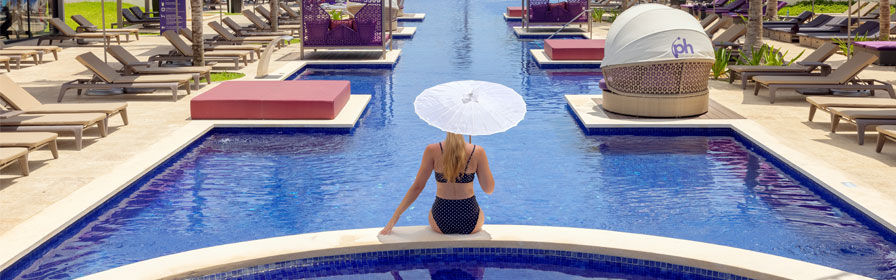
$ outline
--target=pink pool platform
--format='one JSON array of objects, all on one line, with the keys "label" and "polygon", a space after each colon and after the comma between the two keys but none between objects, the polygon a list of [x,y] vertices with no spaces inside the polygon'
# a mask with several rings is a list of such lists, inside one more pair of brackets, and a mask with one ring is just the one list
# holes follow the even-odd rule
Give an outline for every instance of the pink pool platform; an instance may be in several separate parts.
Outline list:
[{"label": "pink pool platform", "polygon": [[581,40],[572,40],[552,39],[550,40],[544,40],[544,46],[546,55],[552,60],[602,60],[604,57],[605,40],[589,40],[585,39]]},{"label": "pink pool platform", "polygon": [[523,16],[522,15],[522,7],[520,6],[509,6],[511,7],[507,7],[506,14],[507,17],[511,17],[515,18]]},{"label": "pink pool platform", "polygon": [[196,120],[205,119],[260,119],[277,120],[334,119],[345,106],[350,97],[350,81],[230,81],[223,83],[191,100],[191,117]]}]

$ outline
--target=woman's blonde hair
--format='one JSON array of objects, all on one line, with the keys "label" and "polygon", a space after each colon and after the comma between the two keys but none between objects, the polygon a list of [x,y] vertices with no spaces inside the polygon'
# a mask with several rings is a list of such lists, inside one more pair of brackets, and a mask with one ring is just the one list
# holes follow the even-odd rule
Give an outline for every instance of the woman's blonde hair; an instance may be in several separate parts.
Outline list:
[{"label": "woman's blonde hair", "polygon": [[442,162],[445,178],[449,183],[454,183],[456,178],[463,172],[464,165],[465,149],[465,142],[462,135],[452,133],[448,132],[446,138],[444,148],[443,146]]}]

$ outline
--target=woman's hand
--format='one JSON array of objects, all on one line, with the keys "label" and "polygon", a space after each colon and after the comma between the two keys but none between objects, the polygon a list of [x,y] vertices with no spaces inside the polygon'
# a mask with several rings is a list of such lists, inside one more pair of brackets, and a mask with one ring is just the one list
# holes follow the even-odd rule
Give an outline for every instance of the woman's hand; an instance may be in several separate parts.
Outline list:
[{"label": "woman's hand", "polygon": [[392,230],[395,224],[396,223],[394,223],[390,221],[380,232],[379,234],[382,235],[388,235],[392,233]]}]

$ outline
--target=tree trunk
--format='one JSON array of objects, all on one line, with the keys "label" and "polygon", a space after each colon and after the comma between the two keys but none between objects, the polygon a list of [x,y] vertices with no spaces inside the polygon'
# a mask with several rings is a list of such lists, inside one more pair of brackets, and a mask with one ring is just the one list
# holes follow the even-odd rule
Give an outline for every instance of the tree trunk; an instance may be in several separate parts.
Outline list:
[{"label": "tree trunk", "polygon": [[202,0],[190,0],[192,21],[191,19],[192,39],[193,65],[200,66],[204,66],[204,50],[203,46],[204,44],[203,33]]},{"label": "tree trunk", "polygon": [[270,0],[270,14],[271,20],[270,24],[273,32],[279,31],[278,30],[279,18],[280,14],[279,9],[279,0]]},{"label": "tree trunk", "polygon": [[880,29],[879,40],[885,41],[889,40],[890,36],[890,21],[889,16],[890,18],[892,12],[890,8],[890,0],[879,0],[880,8]]},{"label": "tree trunk", "polygon": [[778,4],[778,0],[768,0],[766,6],[766,16],[768,19],[773,21],[777,19],[777,13],[778,9],[777,8]]},{"label": "tree trunk", "polygon": [[745,36],[745,42],[741,51],[747,54],[751,53],[752,49],[758,50],[762,44],[762,17],[761,13],[762,5],[762,0],[748,0],[750,5],[748,12],[747,32]]}]

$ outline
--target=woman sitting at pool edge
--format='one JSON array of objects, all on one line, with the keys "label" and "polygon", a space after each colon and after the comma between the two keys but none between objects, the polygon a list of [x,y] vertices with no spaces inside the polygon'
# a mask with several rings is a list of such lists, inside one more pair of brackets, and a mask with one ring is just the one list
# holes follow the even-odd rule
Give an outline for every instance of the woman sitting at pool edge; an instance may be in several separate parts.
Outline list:
[{"label": "woman sitting at pool edge", "polygon": [[[473,181],[477,172],[482,190],[487,194],[492,194],[494,190],[494,179],[489,167],[487,157],[483,148],[466,142],[461,135],[448,132],[445,141],[427,145],[422,157],[422,161],[415,180],[390,220],[380,234],[386,235],[390,233],[402,214],[417,198],[424,188],[431,173],[435,170],[443,170],[435,173],[437,188],[436,198],[429,215],[429,224],[434,231],[446,234],[469,234],[478,232],[482,227],[484,220],[484,215],[479,207],[474,194],[474,186]],[[449,182],[448,178],[455,178]]]}]

